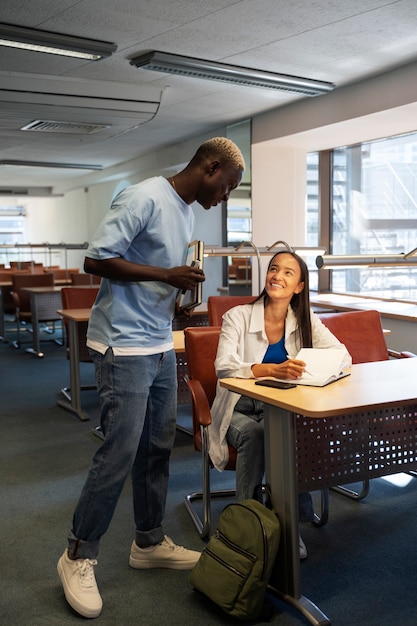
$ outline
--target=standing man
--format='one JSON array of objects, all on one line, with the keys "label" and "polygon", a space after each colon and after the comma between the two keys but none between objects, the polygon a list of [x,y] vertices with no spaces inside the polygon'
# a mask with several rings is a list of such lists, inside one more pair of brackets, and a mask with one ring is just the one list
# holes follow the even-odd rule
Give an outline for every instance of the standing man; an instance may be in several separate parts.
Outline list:
[{"label": "standing man", "polygon": [[176,360],[173,348],[172,325],[178,289],[191,289],[205,278],[202,270],[184,265],[189,242],[192,238],[194,219],[191,205],[195,200],[207,210],[228,199],[230,192],[240,184],[245,165],[241,152],[233,142],[220,136],[202,144],[186,167],[172,178],[155,177],[127,188],[116,197],[87,252],[85,271],[102,277],[100,289],[91,314],[87,336],[87,344],[94,362],[101,409],[101,427],[105,440],[94,456],[75,512],[66,550],[59,560],[57,567],[67,601],[82,617],[98,617],[102,609],[102,601],[93,573],[101,537],[107,530],[127,477],[131,472],[136,533],[130,552],[129,566],[139,569],[159,568],[192,569],[201,554],[177,545],[165,535],[162,525],[165,509],[169,472],[169,459],[175,436],[177,391]]}]

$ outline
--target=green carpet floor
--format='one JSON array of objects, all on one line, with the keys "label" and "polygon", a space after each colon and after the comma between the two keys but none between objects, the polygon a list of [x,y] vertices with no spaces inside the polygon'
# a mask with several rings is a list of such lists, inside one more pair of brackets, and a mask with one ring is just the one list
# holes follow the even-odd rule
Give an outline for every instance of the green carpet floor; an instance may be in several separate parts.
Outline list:
[{"label": "green carpet floor", "polygon": [[[5,626],[63,626],[87,621],[71,611],[66,603],[56,572],[56,563],[64,548],[73,510],[92,456],[100,441],[91,431],[99,419],[95,391],[83,392],[82,401],[92,420],[83,422],[56,405],[59,390],[69,384],[69,367],[64,348],[47,341],[42,346],[46,357],[39,359],[4,342],[0,344],[0,503],[0,534],[1,538],[0,575],[0,623]],[[361,502],[355,502],[336,494],[330,495],[330,515],[328,524],[320,529],[307,525],[302,527],[302,534],[309,551],[309,558],[301,564],[303,593],[326,613],[334,626],[417,626],[417,592],[416,525],[417,479],[411,477],[405,486],[394,485],[382,479],[372,481],[369,496]],[[95,621],[103,626],[206,625],[239,623],[225,615],[191,590],[185,572],[158,570],[142,572],[128,568],[128,557],[134,530],[129,484],[126,485],[109,531],[102,540],[96,575],[104,603],[102,615]],[[170,486],[165,525],[166,532],[178,543],[194,549],[202,549],[204,544],[198,536],[183,504],[184,495],[200,488],[200,462],[189,435],[178,431],[171,464]],[[303,626],[309,622],[287,605],[274,601],[275,611],[270,623],[276,626]],[[234,474],[212,472],[214,487],[234,487]],[[93,382],[92,364],[82,364],[82,382]],[[181,420],[185,425],[190,419],[187,407],[182,407]],[[214,505],[214,522],[224,503]]]}]

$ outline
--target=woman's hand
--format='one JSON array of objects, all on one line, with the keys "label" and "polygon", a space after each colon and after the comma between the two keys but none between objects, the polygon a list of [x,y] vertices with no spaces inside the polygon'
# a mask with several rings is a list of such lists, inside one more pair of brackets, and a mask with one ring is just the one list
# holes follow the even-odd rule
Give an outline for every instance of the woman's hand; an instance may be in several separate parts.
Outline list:
[{"label": "woman's hand", "polygon": [[293,359],[289,359],[279,364],[270,364],[268,363],[256,364],[252,366],[252,371],[255,377],[260,377],[271,376],[282,379],[294,380],[301,377],[305,371],[306,363],[301,360]]}]

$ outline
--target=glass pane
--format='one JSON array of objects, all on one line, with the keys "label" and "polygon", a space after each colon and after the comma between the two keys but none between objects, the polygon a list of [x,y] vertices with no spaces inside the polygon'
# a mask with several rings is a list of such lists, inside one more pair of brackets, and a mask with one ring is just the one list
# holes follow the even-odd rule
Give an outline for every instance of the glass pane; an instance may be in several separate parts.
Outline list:
[{"label": "glass pane", "polygon": [[[307,170],[306,179],[307,186],[306,197],[306,226],[305,245],[309,247],[316,247],[319,243],[319,152],[308,153],[306,159],[306,166]],[[309,268],[310,290],[318,290],[318,272],[315,261],[317,254],[304,257]]]},{"label": "glass pane", "polygon": [[251,203],[249,199],[229,199],[227,210],[227,241],[228,245],[237,245],[243,241],[252,241],[252,235]]},{"label": "glass pane", "polygon": [[[412,133],[334,150],[332,190],[331,253],[338,255],[353,254],[397,254],[406,253],[416,247],[417,237],[417,133]],[[372,296],[399,299],[417,299],[417,266],[394,268],[349,268],[332,271],[332,290],[338,292],[359,293]]]}]

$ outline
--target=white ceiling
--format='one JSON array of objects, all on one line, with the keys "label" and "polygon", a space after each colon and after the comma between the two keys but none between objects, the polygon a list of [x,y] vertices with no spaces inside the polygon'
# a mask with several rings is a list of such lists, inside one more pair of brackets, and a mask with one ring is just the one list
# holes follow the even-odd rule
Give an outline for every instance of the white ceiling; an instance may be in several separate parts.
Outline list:
[{"label": "white ceiling", "polygon": [[[90,173],[89,169],[1,165],[5,161],[19,162],[24,161],[111,167],[155,150],[297,100],[300,96],[249,87],[228,86],[213,81],[167,75],[133,67],[128,60],[148,50],[158,50],[330,82],[339,87],[417,59],[417,0],[175,0],[25,0],[0,0],[0,22],[115,43],[118,51],[107,59],[92,62],[0,47],[0,191],[39,187],[53,187]],[[36,120],[96,124],[104,126],[92,134],[21,131],[21,127]]]}]

